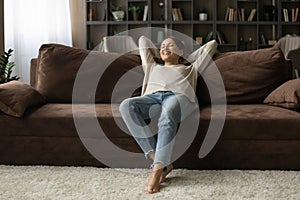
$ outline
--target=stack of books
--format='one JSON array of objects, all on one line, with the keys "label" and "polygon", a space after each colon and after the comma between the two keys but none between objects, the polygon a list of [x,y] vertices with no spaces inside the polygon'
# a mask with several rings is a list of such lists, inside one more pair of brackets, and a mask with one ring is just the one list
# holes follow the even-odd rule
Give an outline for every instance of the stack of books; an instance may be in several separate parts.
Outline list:
[{"label": "stack of books", "polygon": [[173,21],[182,21],[183,20],[183,16],[180,8],[172,8],[172,11]]}]

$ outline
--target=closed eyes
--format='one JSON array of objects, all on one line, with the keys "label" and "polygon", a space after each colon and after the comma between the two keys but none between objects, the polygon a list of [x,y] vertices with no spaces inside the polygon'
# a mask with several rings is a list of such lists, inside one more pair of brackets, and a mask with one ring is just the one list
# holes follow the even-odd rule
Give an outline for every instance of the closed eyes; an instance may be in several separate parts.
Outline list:
[{"label": "closed eyes", "polygon": [[[167,46],[170,47],[175,47],[175,45],[173,44],[168,44]],[[165,44],[161,45],[161,48],[165,48],[166,46]]]}]

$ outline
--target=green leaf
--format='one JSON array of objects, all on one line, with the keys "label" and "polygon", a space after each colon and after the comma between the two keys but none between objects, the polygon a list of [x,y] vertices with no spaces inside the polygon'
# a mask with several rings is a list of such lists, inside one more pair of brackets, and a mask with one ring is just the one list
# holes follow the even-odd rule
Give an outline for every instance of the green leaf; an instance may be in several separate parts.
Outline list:
[{"label": "green leaf", "polygon": [[3,83],[8,82],[12,80],[18,80],[21,78],[16,75],[11,77],[13,70],[14,65],[15,67],[15,62],[9,62],[9,59],[12,54],[13,50],[11,49],[7,50],[9,51],[3,53],[3,55],[1,55],[0,62],[0,84]]}]

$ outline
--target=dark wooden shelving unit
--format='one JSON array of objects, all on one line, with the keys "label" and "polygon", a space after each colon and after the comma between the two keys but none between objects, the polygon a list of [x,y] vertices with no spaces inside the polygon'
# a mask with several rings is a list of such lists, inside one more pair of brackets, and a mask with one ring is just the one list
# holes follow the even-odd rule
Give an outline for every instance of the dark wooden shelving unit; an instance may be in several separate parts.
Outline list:
[{"label": "dark wooden shelving unit", "polygon": [[[86,15],[87,49],[92,49],[100,43],[104,36],[109,36],[117,34],[120,32],[132,29],[146,27],[158,27],[178,31],[187,35],[195,40],[198,37],[202,37],[204,42],[209,34],[212,33],[212,38],[220,42],[219,51],[247,50],[270,47],[268,40],[278,40],[287,34],[293,34],[300,35],[300,10],[296,21],[291,22],[291,10],[296,8],[300,9],[300,1],[274,0],[158,0],[154,1],[148,0],[86,0]],[[139,20],[133,21],[128,9],[132,5],[140,6],[142,9]],[[119,6],[124,12],[124,19],[121,21],[114,20],[111,13],[113,7]],[[236,10],[237,16],[237,20],[229,21],[225,17],[228,7]],[[268,19],[265,15],[266,5],[274,5],[274,18]],[[175,22],[172,12],[173,8],[180,8],[183,19]],[[199,20],[199,10],[204,8],[207,12],[208,18],[205,22]],[[252,9],[257,9],[252,21],[246,21]],[[289,10],[289,19],[286,23],[283,12],[284,7]],[[245,15],[243,22],[238,15],[238,9],[241,13],[241,8],[244,8]],[[147,19],[143,21],[143,10],[146,5],[148,6]],[[153,40],[156,41],[157,34],[155,31],[150,34]],[[160,7],[159,3],[163,3],[164,7]],[[222,34],[222,38],[223,44],[219,39]],[[92,8],[92,18],[90,14]],[[262,41],[261,35],[264,37]]]}]

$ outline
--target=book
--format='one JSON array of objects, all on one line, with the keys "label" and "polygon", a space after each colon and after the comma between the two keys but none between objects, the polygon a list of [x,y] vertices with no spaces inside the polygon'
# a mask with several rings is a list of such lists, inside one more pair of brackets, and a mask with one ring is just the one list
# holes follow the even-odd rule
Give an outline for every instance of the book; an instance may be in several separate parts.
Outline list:
[{"label": "book", "polygon": [[299,9],[300,8],[292,8],[292,22],[297,22],[298,21]]},{"label": "book", "polygon": [[288,8],[287,10],[287,8],[283,8],[283,12],[284,20],[285,22],[289,22]]},{"label": "book", "polygon": [[227,21],[228,21],[230,8],[228,6],[225,13],[225,15],[224,20]]},{"label": "book", "polygon": [[292,19],[292,22],[295,22],[295,10],[296,9],[292,8],[292,17],[291,15]]},{"label": "book", "polygon": [[172,11],[173,21],[179,21],[179,18],[178,13],[177,13],[175,8],[172,8]]},{"label": "book", "polygon": [[148,12],[148,5],[145,5],[144,8],[143,21],[146,21],[147,20]]},{"label": "book", "polygon": [[213,38],[213,31],[209,31],[211,32],[207,33],[207,35],[206,35],[204,43],[206,43],[212,40]]},{"label": "book", "polygon": [[263,33],[261,32],[259,32],[259,34],[260,44],[265,45],[266,45],[266,41]]},{"label": "book", "polygon": [[245,21],[245,9],[243,8],[241,8],[241,21]]},{"label": "book", "polygon": [[238,14],[236,9],[234,9],[233,21],[238,21]]},{"label": "book", "polygon": [[299,77],[299,73],[297,69],[295,69],[295,76],[298,77]]},{"label": "book", "polygon": [[252,9],[251,10],[251,11],[248,17],[247,21],[253,21],[254,17],[256,13],[256,9],[254,8]]},{"label": "book", "polygon": [[238,21],[242,21],[241,13],[241,9],[237,9],[238,15]]},{"label": "book", "polygon": [[183,19],[182,13],[180,8],[172,8],[172,11],[173,21],[182,21]]},{"label": "book", "polygon": [[183,16],[180,8],[177,8],[178,15],[179,17],[179,21],[182,21],[183,20]]},{"label": "book", "polygon": [[224,32],[218,31],[216,32],[217,38],[218,45],[219,44],[223,44],[227,43],[225,39],[225,37],[223,33]]},{"label": "book", "polygon": [[230,8],[229,10],[229,14],[228,21],[233,21],[234,19],[234,8]]}]

